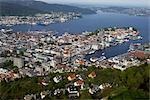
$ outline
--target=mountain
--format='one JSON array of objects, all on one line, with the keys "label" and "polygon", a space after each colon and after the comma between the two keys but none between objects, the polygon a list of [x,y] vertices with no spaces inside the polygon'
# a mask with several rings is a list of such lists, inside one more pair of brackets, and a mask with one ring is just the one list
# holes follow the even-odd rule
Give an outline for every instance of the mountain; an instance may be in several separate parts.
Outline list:
[{"label": "mountain", "polygon": [[149,8],[137,7],[116,7],[112,6],[114,7],[97,7],[92,9],[99,10],[100,10],[104,12],[109,12],[118,13],[131,15],[138,16],[150,16],[150,9]]},{"label": "mountain", "polygon": [[32,15],[36,13],[49,13],[53,11],[56,12],[65,12],[63,13],[70,12],[74,12],[84,14],[94,14],[95,12],[95,11],[85,8],[81,8],[73,6],[66,5],[56,4],[49,4],[41,1],[29,0],[0,0],[0,10],[1,15],[10,15],[8,14],[13,15]]},{"label": "mountain", "polygon": [[0,15],[3,16],[23,16],[21,15],[25,16],[28,15],[33,15],[37,13],[44,13],[44,11],[36,10],[38,9],[28,8],[28,7],[16,4],[9,3],[5,2],[0,2]]}]

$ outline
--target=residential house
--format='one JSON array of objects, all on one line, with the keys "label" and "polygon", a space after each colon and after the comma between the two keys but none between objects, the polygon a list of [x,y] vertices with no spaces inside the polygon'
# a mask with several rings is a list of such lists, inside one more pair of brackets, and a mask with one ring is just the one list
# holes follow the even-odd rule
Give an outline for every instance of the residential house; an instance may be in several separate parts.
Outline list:
[{"label": "residential house", "polygon": [[94,71],[92,72],[88,75],[88,77],[93,78],[94,78],[96,77],[96,73]]},{"label": "residential house", "polygon": [[70,81],[71,81],[75,79],[76,79],[76,74],[74,73],[72,74],[71,74],[66,78]]}]

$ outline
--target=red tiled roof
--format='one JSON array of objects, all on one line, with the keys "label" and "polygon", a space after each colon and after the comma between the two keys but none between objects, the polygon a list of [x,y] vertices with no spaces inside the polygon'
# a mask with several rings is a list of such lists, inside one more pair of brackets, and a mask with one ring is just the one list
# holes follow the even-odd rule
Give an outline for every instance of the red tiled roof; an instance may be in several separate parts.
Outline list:
[{"label": "red tiled roof", "polygon": [[78,84],[81,85],[85,82],[83,80],[79,80],[75,82]]},{"label": "red tiled roof", "polygon": [[72,75],[71,73],[68,77],[72,78],[70,79],[75,79],[76,78],[76,74],[74,72]]},{"label": "red tiled roof", "polygon": [[145,55],[144,51],[140,51],[139,50],[135,51],[132,51],[128,54],[131,56],[138,57],[136,58],[142,59],[146,58],[146,53]]}]

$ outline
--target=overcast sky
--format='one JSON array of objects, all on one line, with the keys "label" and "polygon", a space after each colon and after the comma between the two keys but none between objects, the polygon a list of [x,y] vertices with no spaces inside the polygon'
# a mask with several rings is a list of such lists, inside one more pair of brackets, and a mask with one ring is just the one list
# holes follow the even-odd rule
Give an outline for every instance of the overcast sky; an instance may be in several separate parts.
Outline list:
[{"label": "overcast sky", "polygon": [[67,4],[71,3],[84,4],[105,4],[112,5],[110,4],[115,5],[133,5],[142,6],[146,6],[150,5],[150,0],[37,0],[40,1],[44,1],[50,3],[66,3]]}]

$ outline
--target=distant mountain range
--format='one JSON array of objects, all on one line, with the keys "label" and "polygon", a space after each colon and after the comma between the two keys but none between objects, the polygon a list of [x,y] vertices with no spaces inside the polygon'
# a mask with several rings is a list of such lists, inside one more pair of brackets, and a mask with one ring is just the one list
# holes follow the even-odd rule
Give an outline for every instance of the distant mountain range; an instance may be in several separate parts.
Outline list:
[{"label": "distant mountain range", "polygon": [[117,13],[125,14],[137,16],[150,16],[150,9],[148,8],[144,8],[134,7],[136,8],[132,7],[133,8],[129,7],[131,8],[123,7],[99,7],[92,9],[95,10],[93,9],[98,10],[100,10],[104,12],[108,12]]},{"label": "distant mountain range", "polygon": [[2,16],[9,15],[33,15],[37,13],[49,13],[53,11],[56,12],[63,12],[65,13],[70,12],[74,12],[84,14],[94,14],[95,12],[95,11],[85,8],[81,8],[73,6],[66,5],[56,4],[49,4],[41,1],[29,0],[0,0],[0,15],[4,15]]},{"label": "distant mountain range", "polygon": [[134,16],[146,16],[150,17],[150,7],[144,6],[146,7],[138,6],[140,7],[136,6],[127,6],[123,5],[125,6],[119,5],[121,6],[117,5],[119,6],[105,5],[91,5],[93,4],[89,5],[91,4],[88,5],[84,4],[86,5],[82,4],[77,4],[79,5],[75,4],[71,4],[78,7],[81,7],[82,9],[82,7],[90,9],[95,11],[99,11],[102,12],[100,11],[108,13],[113,13],[126,14]]}]

